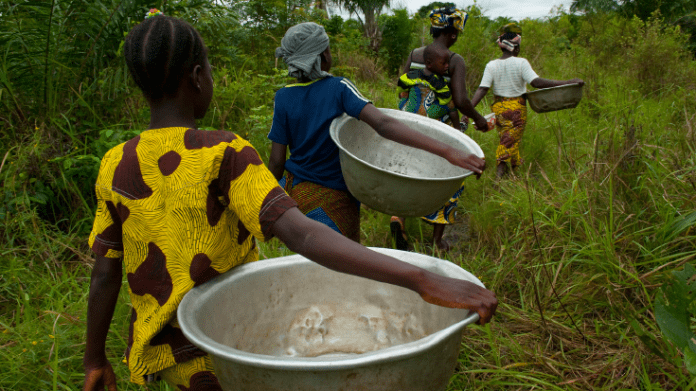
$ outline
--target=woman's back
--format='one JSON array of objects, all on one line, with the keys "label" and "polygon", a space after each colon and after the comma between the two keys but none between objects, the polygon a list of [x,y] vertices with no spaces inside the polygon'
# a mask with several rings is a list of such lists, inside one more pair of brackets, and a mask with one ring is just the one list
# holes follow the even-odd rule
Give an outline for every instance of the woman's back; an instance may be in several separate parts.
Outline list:
[{"label": "woman's back", "polygon": [[486,65],[480,86],[489,88],[492,86],[495,95],[503,97],[518,97],[522,95],[526,92],[526,84],[538,77],[527,60],[523,58],[515,57],[509,57],[504,59],[498,59],[491,61]]},{"label": "woman's back", "polygon": [[310,181],[333,189],[347,190],[341,171],[337,147],[330,137],[329,130],[332,121],[344,113],[358,118],[362,109],[369,101],[361,95],[355,86],[347,79],[340,77],[327,77],[310,82],[291,84],[276,92],[273,125],[268,137],[271,141],[288,146],[291,154],[289,159],[285,162],[285,169],[302,181]]}]

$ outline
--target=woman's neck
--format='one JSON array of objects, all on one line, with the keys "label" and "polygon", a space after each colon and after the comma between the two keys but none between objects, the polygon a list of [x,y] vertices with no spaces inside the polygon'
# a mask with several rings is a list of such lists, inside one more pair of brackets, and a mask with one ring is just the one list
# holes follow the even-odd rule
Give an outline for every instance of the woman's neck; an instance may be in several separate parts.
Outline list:
[{"label": "woman's neck", "polygon": [[433,39],[433,43],[439,46],[443,47],[449,50],[450,46],[449,41],[447,36],[443,34],[441,34],[441,35]]},{"label": "woman's neck", "polygon": [[151,121],[150,119],[149,129],[155,129],[171,127],[179,127],[196,128],[195,118],[191,104],[183,105],[176,99],[167,99],[166,98],[156,101],[150,101]]}]

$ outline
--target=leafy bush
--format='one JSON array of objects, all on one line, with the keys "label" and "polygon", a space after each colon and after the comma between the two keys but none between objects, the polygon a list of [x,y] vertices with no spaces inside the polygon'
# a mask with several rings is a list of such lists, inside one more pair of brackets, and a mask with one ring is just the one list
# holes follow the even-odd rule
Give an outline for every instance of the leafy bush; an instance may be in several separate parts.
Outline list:
[{"label": "leafy bush", "polygon": [[398,74],[411,49],[411,37],[415,25],[409,17],[407,9],[394,9],[394,15],[382,15],[380,19],[380,23],[382,30],[382,42],[380,48],[380,58],[381,62],[386,64],[385,68],[389,74],[394,75]]}]

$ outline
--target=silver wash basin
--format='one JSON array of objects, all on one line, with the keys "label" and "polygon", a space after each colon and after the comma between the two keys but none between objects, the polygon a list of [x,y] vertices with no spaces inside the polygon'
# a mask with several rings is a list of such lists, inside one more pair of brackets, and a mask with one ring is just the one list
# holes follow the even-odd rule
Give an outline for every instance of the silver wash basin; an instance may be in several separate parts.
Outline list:
[{"label": "silver wash basin", "polygon": [[[345,114],[332,122],[330,129],[331,137],[338,147],[342,171],[348,189],[359,201],[376,210],[388,214],[406,217],[417,217],[430,214],[442,207],[459,188],[464,178],[474,173],[453,165],[443,158],[425,151],[405,146],[379,136],[373,129],[363,122]],[[483,153],[478,144],[466,135],[446,124],[417,114],[389,109],[379,109],[384,113],[398,119],[414,130],[466,152],[482,157]]]},{"label": "silver wash basin", "polygon": [[[264,391],[336,391],[340,390],[409,391],[436,391],[445,389],[456,365],[465,326],[477,320],[479,316],[466,310],[444,308],[426,303],[415,293],[407,289],[335,272],[296,255],[244,264],[207,283],[193,289],[185,296],[178,310],[178,319],[183,332],[190,341],[211,355],[219,381],[225,390]],[[378,251],[439,274],[470,281],[483,286],[475,276],[450,262],[415,253],[388,249],[371,248]]]}]

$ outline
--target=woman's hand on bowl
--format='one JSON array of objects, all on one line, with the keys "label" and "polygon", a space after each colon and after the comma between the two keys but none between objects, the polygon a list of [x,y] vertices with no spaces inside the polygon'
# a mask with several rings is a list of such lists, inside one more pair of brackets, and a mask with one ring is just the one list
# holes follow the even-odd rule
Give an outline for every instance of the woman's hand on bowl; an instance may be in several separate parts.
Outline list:
[{"label": "woman's hand on bowl", "polygon": [[485,161],[484,159],[473,154],[469,154],[455,148],[451,148],[449,153],[447,154],[446,159],[452,164],[474,172],[479,177],[485,169]]},{"label": "woman's hand on bowl", "polygon": [[474,119],[475,127],[478,130],[483,132],[487,132],[489,129],[488,122],[483,116],[479,115],[478,116],[473,118]]},{"label": "woman's hand on bowl", "polygon": [[428,273],[427,277],[422,279],[418,291],[421,296],[426,302],[444,307],[468,309],[479,314],[479,320],[477,323],[483,325],[490,321],[496,310],[498,302],[493,292],[474,283],[469,281],[456,279],[445,277],[432,273]]}]

